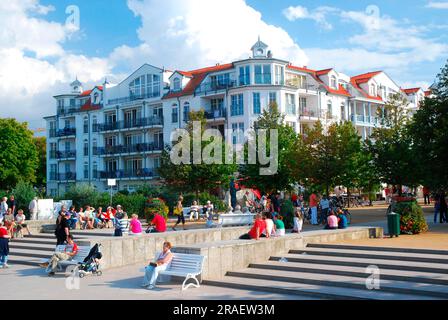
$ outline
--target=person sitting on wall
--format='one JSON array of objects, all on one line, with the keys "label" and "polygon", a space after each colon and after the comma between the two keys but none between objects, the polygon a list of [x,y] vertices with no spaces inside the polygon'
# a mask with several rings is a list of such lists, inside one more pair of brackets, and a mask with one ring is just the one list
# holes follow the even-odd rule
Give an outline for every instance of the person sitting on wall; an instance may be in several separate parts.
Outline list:
[{"label": "person sitting on wall", "polygon": [[258,240],[266,229],[266,223],[264,219],[263,221],[261,214],[257,213],[255,217],[255,220],[253,226],[249,232],[245,234],[241,235],[239,239],[253,239]]},{"label": "person sitting on wall", "polygon": [[348,224],[348,220],[346,215],[340,210],[338,213],[338,227],[339,229],[343,229],[347,228]]},{"label": "person sitting on wall", "polygon": [[155,213],[154,217],[150,223],[151,226],[147,228],[145,232],[148,233],[158,233],[165,232],[166,230],[166,221],[164,217],[158,213]]},{"label": "person sitting on wall", "polygon": [[214,207],[210,200],[208,200],[206,205],[203,208],[203,212],[206,218],[208,219],[209,215],[213,215]]},{"label": "person sitting on wall", "polygon": [[193,220],[193,216],[195,221],[199,219],[199,215],[200,207],[197,202],[198,201],[193,201],[193,203],[190,207],[190,221]]},{"label": "person sitting on wall", "polygon": [[272,215],[276,231],[276,236],[285,236],[285,226],[283,221],[277,212],[273,212]]},{"label": "person sitting on wall", "polygon": [[26,217],[24,214],[22,209],[20,209],[17,211],[17,215],[15,217],[15,233],[18,234],[22,234],[22,230],[26,230],[29,236],[30,235],[31,235],[26,223],[25,224]]},{"label": "person sitting on wall", "polygon": [[326,224],[325,229],[329,229],[331,230],[338,229],[338,218],[335,214],[334,211],[331,211],[331,212],[327,219],[327,226]]}]

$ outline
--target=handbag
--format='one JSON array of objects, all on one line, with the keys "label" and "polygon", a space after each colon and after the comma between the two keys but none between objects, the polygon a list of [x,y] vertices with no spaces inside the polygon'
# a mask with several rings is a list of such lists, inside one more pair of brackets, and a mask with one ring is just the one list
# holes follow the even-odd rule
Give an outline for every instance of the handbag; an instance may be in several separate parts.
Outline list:
[{"label": "handbag", "polygon": [[175,207],[173,211],[174,215],[181,215],[182,211],[183,210],[178,207]]}]

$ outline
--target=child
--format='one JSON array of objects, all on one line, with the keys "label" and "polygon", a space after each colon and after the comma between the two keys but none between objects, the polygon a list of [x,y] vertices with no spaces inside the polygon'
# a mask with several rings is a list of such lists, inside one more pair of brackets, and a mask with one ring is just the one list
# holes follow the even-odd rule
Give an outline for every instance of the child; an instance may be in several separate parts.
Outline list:
[{"label": "child", "polygon": [[138,218],[138,216],[137,214],[133,214],[131,215],[130,228],[130,234],[133,235],[141,235],[142,233],[142,227],[141,223]]},{"label": "child", "polygon": [[9,240],[10,236],[3,222],[0,222],[0,268],[9,268],[9,266],[7,263],[9,252]]},{"label": "child", "polygon": [[26,218],[24,214],[22,209],[19,209],[15,218],[16,227],[16,231],[17,235],[18,233],[22,234],[22,230],[24,229],[27,231],[28,235],[32,235],[31,234],[25,222]]},{"label": "child", "polygon": [[294,219],[294,225],[292,233],[299,233],[302,231],[303,221],[303,216],[302,211],[300,207],[296,207]]}]

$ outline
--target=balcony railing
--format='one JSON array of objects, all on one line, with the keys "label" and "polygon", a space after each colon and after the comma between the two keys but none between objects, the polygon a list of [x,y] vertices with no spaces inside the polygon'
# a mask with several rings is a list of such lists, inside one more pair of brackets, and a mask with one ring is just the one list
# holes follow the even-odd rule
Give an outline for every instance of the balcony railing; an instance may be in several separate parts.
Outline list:
[{"label": "balcony railing", "polygon": [[64,173],[58,173],[57,177],[58,179],[56,180],[60,181],[75,180],[76,180],[76,173],[72,172],[66,172]]},{"label": "balcony railing", "polygon": [[110,123],[98,124],[93,126],[93,132],[98,132],[118,130],[125,129],[135,128],[139,128],[148,126],[163,125],[163,117],[149,117],[147,118],[138,118],[131,120],[122,120]]},{"label": "balcony railing", "polygon": [[[82,108],[82,107],[87,104],[84,102],[83,104],[79,103],[74,104],[76,105],[64,106],[58,106],[57,109],[57,114],[61,116],[68,115],[69,115],[83,111]],[[102,106],[102,104],[101,103],[97,104],[93,104],[93,103],[88,106],[96,108],[101,108]]]},{"label": "balcony railing", "polygon": [[119,104],[133,101],[143,99],[156,98],[161,96],[161,95],[160,91],[157,91],[148,93],[140,94],[135,94],[127,96],[108,100],[108,104]]},{"label": "balcony railing", "polygon": [[49,175],[49,180],[52,181],[56,181],[57,179],[57,173],[55,172],[50,172]]},{"label": "balcony railing", "polygon": [[362,123],[375,124],[379,124],[381,120],[380,118],[373,116],[368,116],[351,114],[350,118],[352,122]]},{"label": "balcony railing", "polygon": [[142,168],[140,169],[125,170],[109,171],[100,171],[99,174],[100,179],[113,179],[134,178],[151,178],[157,176],[157,174],[154,169]]},{"label": "balcony railing", "polygon": [[208,82],[202,84],[198,87],[195,90],[195,94],[204,94],[216,92],[230,88],[234,87],[237,85],[236,80],[228,80],[230,81],[224,83]]},{"label": "balcony railing", "polygon": [[65,127],[65,128],[58,130],[57,129],[56,135],[57,137],[61,137],[72,136],[76,135],[76,128]]},{"label": "balcony railing", "polygon": [[72,150],[70,151],[50,151],[50,158],[53,159],[61,159],[76,158],[76,150]]},{"label": "balcony railing", "polygon": [[226,112],[226,108],[218,108],[220,109],[210,110],[205,111],[205,115],[206,119],[212,119],[221,118],[225,118],[227,114]]},{"label": "balcony railing", "polygon": [[309,117],[314,117],[318,118],[319,117],[319,113],[317,109],[313,108],[301,108],[300,111],[300,116]]},{"label": "balcony railing", "polygon": [[154,151],[159,151],[163,150],[163,144],[147,143],[140,143],[136,144],[111,146],[93,148],[93,155],[110,155],[114,154],[133,153],[149,152]]}]

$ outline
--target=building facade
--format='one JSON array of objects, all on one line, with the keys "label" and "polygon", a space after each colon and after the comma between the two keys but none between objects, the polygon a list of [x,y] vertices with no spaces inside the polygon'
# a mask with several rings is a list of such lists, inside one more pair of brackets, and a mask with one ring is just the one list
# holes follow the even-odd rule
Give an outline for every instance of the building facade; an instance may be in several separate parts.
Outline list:
[{"label": "building facade", "polygon": [[250,58],[220,65],[188,71],[178,70],[170,71],[147,64],[143,65],[117,85],[104,84],[85,91],[78,79],[70,84],[70,93],[54,96],[56,103],[56,115],[47,117],[47,192],[54,196],[63,194],[73,183],[88,183],[102,191],[107,190],[107,179],[117,179],[117,189],[134,190],[144,183],[157,183],[157,172],[163,147],[170,142],[171,133],[176,129],[185,127],[190,111],[204,109],[209,127],[217,129],[222,133],[231,132],[226,141],[235,145],[243,142],[239,132],[253,127],[259,116],[272,102],[276,102],[286,121],[299,134],[307,127],[320,120],[326,126],[339,121],[352,121],[363,140],[370,135],[374,127],[379,125],[383,106],[392,94],[401,93],[409,100],[408,110],[415,112],[421,99],[428,94],[420,88],[402,90],[385,72],[377,71],[350,77],[333,69],[317,70],[294,66],[290,62],[273,57],[266,44],[259,40],[251,48],[252,54]]}]

